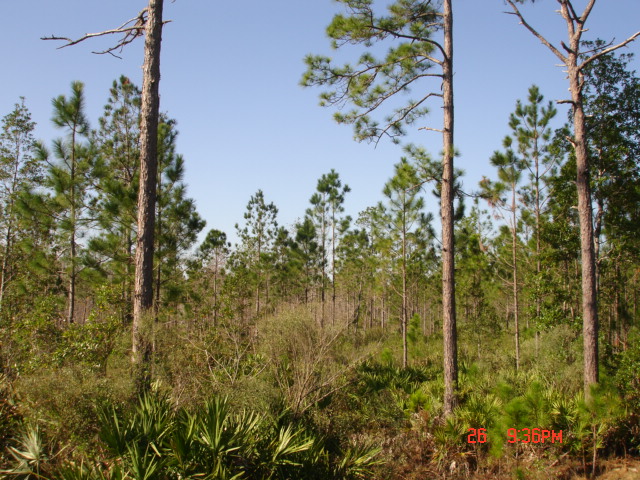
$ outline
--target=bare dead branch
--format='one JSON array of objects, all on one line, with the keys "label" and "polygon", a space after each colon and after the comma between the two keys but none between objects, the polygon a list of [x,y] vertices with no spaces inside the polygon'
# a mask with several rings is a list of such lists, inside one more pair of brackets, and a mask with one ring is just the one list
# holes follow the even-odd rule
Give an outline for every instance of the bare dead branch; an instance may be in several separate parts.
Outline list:
[{"label": "bare dead branch", "polygon": [[[593,8],[596,0],[590,0],[586,7],[585,8],[582,15],[579,20],[579,22],[582,26],[585,23]],[[568,2],[571,7],[572,7],[571,2]]]},{"label": "bare dead branch", "polygon": [[[560,13],[562,17],[566,22],[570,40],[573,42],[575,37],[576,23],[578,23],[578,28],[580,33],[581,27],[579,23],[579,19],[575,21],[571,16],[566,0],[556,0],[561,4],[561,8]],[[579,33],[578,38],[582,34]],[[567,47],[563,45],[566,50]]]},{"label": "bare dead branch", "polygon": [[515,4],[513,0],[506,0],[508,4],[512,7],[514,16],[515,15],[520,19],[520,23],[526,28],[537,38],[555,54],[564,64],[568,64],[568,59],[552,44],[525,20],[518,8]]},{"label": "bare dead branch", "polygon": [[581,70],[587,65],[593,61],[601,56],[605,55],[630,43],[636,39],[640,34],[640,30],[633,35],[622,42],[618,44],[605,49],[583,61],[579,66],[578,69]]},{"label": "bare dead branch", "polygon": [[[138,15],[128,20],[116,28],[93,33],[88,33],[81,37],[76,39],[52,35],[48,37],[41,37],[41,40],[46,40],[65,41],[66,43],[58,47],[60,49],[76,45],[88,39],[117,34],[121,34],[122,38],[113,46],[102,51],[93,51],[94,54],[109,54],[117,58],[121,58],[113,52],[120,51],[127,45],[131,43],[139,37],[144,35],[146,20],[147,8],[140,11]],[[170,21],[164,21],[163,24],[170,23]]]},{"label": "bare dead branch", "polygon": [[567,6],[569,11],[570,17],[572,20],[580,24],[581,23],[583,23],[579,17],[578,16],[571,2],[567,2]]}]

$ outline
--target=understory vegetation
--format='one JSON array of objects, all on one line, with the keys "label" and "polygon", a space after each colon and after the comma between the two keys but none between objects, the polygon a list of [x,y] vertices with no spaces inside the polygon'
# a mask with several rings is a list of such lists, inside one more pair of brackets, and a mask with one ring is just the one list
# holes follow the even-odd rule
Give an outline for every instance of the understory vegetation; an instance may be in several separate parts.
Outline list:
[{"label": "understory vegetation", "polygon": [[[8,478],[91,479],[239,478],[266,479],[437,478],[464,478],[519,474],[521,478],[540,478],[561,459],[566,471],[569,458],[572,472],[589,474],[603,456],[637,456],[640,446],[640,401],[637,385],[640,362],[636,330],[629,333],[634,346],[608,358],[601,385],[588,402],[583,399],[580,371],[580,338],[578,330],[561,325],[542,332],[536,343],[534,330],[523,331],[521,370],[515,372],[509,349],[511,336],[498,330],[483,340],[480,348],[472,341],[474,325],[463,323],[461,337],[460,404],[451,418],[442,416],[443,393],[441,335],[416,332],[411,341],[411,365],[401,368],[402,346],[400,336],[377,327],[356,331],[344,327],[320,328],[312,313],[320,305],[287,307],[258,321],[251,335],[224,321],[215,327],[203,321],[188,324],[161,318],[155,328],[154,384],[151,392],[137,396],[130,369],[129,336],[124,328],[113,334],[112,349],[105,358],[85,340],[102,328],[95,319],[75,327],[71,336],[67,328],[17,325],[13,333],[48,338],[47,347],[13,360],[24,370],[2,379],[0,438],[4,452],[2,474]],[[508,428],[562,431],[562,442],[509,443]],[[486,443],[468,443],[471,428],[486,429]]]}]

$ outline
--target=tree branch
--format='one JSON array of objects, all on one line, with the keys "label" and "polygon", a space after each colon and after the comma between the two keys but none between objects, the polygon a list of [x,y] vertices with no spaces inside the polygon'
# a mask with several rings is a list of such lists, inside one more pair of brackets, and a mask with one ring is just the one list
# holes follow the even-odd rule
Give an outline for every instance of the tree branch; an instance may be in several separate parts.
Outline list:
[{"label": "tree branch", "polygon": [[601,56],[605,55],[630,43],[636,39],[640,34],[640,30],[624,41],[619,44],[610,47],[603,50],[596,54],[595,54],[584,61],[578,66],[578,70],[582,70],[585,66]]},{"label": "tree branch", "polygon": [[[127,45],[131,43],[137,38],[144,34],[146,20],[147,8],[144,8],[137,16],[130,19],[117,28],[107,30],[93,33],[88,33],[81,37],[75,40],[67,37],[61,37],[52,35],[48,37],[41,37],[41,40],[49,40],[64,41],[68,42],[57,48],[60,49],[76,45],[88,39],[115,34],[123,34],[122,38],[114,46],[102,51],[93,51],[94,54],[109,54],[118,58],[122,58],[112,52],[117,50],[121,51]],[[164,21],[163,24],[170,23],[170,21]]]},{"label": "tree branch", "polygon": [[417,130],[421,130],[432,131],[440,133],[444,133],[444,130],[440,129],[433,128],[427,127],[421,127]]},{"label": "tree branch", "polygon": [[[582,15],[579,20],[579,22],[581,26],[585,23],[593,8],[596,0],[590,0],[586,7],[585,8]],[[573,9],[571,2],[567,2],[571,7]]]},{"label": "tree branch", "polygon": [[567,64],[568,60],[559,50],[544,37],[533,28],[524,18],[519,10],[515,4],[513,0],[506,0],[508,4],[513,8],[513,12],[505,12],[507,13],[515,15],[520,19],[520,23],[526,28],[537,38],[553,52],[563,63]]}]

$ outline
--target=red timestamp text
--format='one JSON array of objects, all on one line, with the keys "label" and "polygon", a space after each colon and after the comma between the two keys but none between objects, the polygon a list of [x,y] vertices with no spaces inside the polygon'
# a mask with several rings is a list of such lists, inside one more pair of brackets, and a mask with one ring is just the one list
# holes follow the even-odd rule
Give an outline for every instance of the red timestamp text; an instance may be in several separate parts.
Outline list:
[{"label": "red timestamp text", "polygon": [[531,429],[527,428],[519,429],[511,428],[507,430],[508,443],[562,443],[562,430],[558,431],[535,428]]},{"label": "red timestamp text", "polygon": [[[562,430],[558,431],[536,428],[531,429],[529,428],[518,429],[514,428],[508,428],[507,433],[508,443],[562,443]],[[487,440],[486,428],[468,428],[467,443],[485,443]]]}]

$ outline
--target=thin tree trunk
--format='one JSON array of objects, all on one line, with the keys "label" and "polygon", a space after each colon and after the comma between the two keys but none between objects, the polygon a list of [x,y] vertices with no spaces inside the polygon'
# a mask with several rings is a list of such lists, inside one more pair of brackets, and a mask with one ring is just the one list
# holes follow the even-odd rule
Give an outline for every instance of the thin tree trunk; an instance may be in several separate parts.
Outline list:
[{"label": "thin tree trunk", "polygon": [[541,277],[541,253],[540,230],[540,215],[541,211],[540,200],[540,187],[539,160],[538,139],[537,132],[534,141],[534,150],[535,172],[534,186],[535,190],[535,208],[536,242],[536,322],[535,345],[536,357],[538,356],[539,350],[540,333],[539,329],[541,314],[541,291],[540,287]]},{"label": "thin tree trunk", "polygon": [[75,309],[76,271],[76,221],[75,178],[76,156],[76,128],[75,125],[72,131],[71,146],[71,161],[70,184],[71,191],[70,194],[70,202],[71,206],[70,215],[71,232],[70,247],[71,273],[70,271],[68,298],[68,313],[67,320],[69,324],[74,323]]},{"label": "thin tree trunk", "polygon": [[515,337],[516,370],[518,372],[520,365],[520,344],[519,315],[518,292],[517,256],[517,229],[516,193],[515,184],[514,182],[512,185],[512,203],[511,207],[512,211],[512,246],[513,280],[513,305],[514,315]]},{"label": "thin tree trunk", "polygon": [[145,40],[140,135],[140,183],[138,199],[138,235],[135,262],[134,314],[132,332],[133,361],[138,369],[138,382],[140,390],[148,388],[150,379],[149,372],[151,350],[150,333],[144,325],[150,320],[148,317],[153,304],[153,260],[157,170],[158,166],[157,155],[157,139],[159,108],[160,57],[161,45],[163,0],[149,0],[145,30]]},{"label": "thin tree trunk", "polygon": [[324,204],[323,202],[322,224],[321,228],[322,240],[322,266],[321,264],[322,272],[321,297],[322,306],[321,304],[321,327],[324,327],[325,317],[325,300],[326,278],[326,244],[325,240],[326,236],[325,225],[325,217]]},{"label": "thin tree trunk", "polygon": [[443,7],[444,39],[443,82],[443,101],[444,117],[443,140],[443,172],[441,188],[442,246],[443,280],[443,329],[444,351],[444,381],[445,385],[444,402],[444,411],[447,416],[451,414],[457,403],[458,376],[457,353],[457,343],[455,299],[454,260],[454,213],[453,209],[454,193],[454,170],[453,166],[454,148],[454,113],[453,90],[453,25],[452,0],[444,0]]},{"label": "thin tree trunk", "polygon": [[154,248],[157,254],[156,276],[155,283],[155,296],[153,300],[154,321],[158,323],[159,315],[160,301],[162,265],[161,247],[160,243],[162,238],[162,208],[161,204],[162,198],[162,187],[161,180],[162,172],[158,172],[156,196],[157,212],[156,222],[157,224],[157,237],[153,240],[158,242]]},{"label": "thin tree trunk", "polygon": [[218,288],[217,284],[218,270],[219,266],[218,265],[218,260],[217,255],[214,268],[213,289],[213,302],[214,300],[213,309],[213,327],[216,328],[218,321]]},{"label": "thin tree trunk", "polygon": [[336,240],[335,231],[335,205],[332,205],[332,326],[335,326],[336,292],[335,269],[335,238]]},{"label": "thin tree trunk", "polygon": [[402,313],[401,317],[402,325],[403,355],[403,359],[402,366],[406,369],[408,365],[408,354],[407,331],[408,322],[407,315],[407,294],[406,251],[406,221],[404,217],[404,211],[403,214],[402,246]]}]

